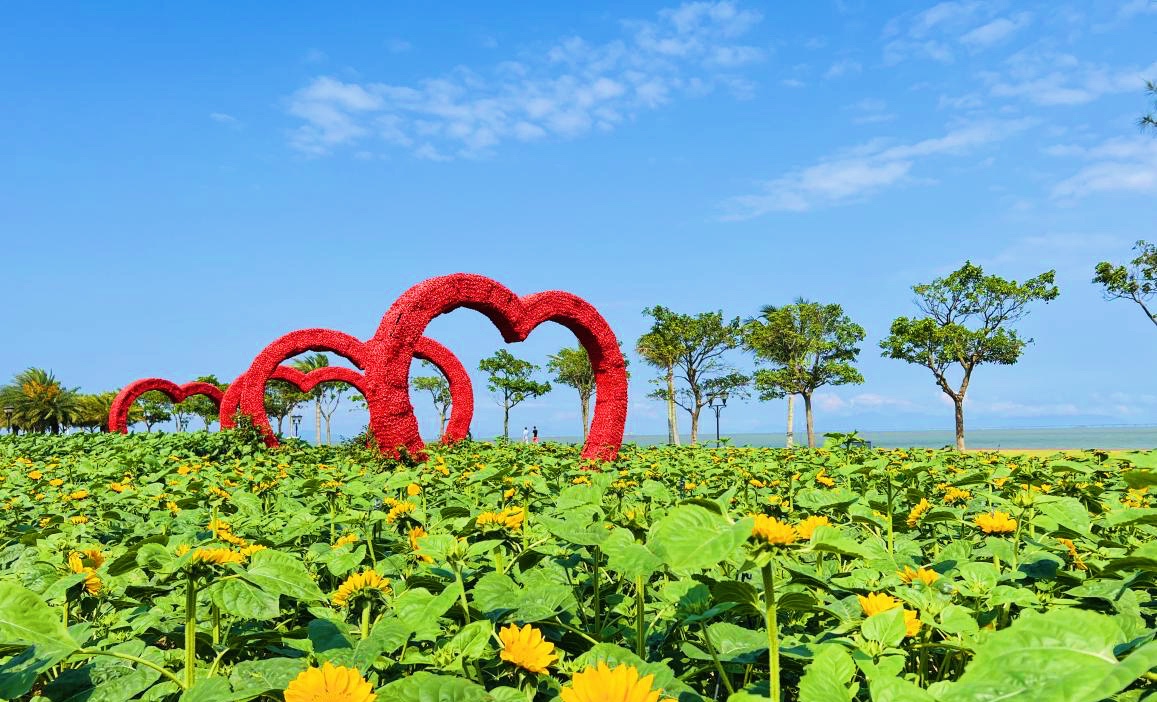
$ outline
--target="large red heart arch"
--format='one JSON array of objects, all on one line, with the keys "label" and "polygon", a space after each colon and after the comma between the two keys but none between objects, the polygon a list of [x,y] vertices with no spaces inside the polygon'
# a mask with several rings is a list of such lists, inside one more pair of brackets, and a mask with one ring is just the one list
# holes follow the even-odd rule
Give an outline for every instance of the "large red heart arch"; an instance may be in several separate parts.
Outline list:
[{"label": "large red heart arch", "polygon": [[[301,353],[327,351],[341,355],[364,370],[377,360],[367,353],[367,346],[356,338],[339,331],[323,329],[305,329],[286,334],[271,343],[257,356],[250,367],[238,380],[241,413],[249,416],[264,435],[267,445],[274,446],[278,444],[264,409],[264,389],[267,381],[276,377],[282,361]],[[442,438],[443,442],[451,443],[467,436],[473,413],[473,388],[467,371],[458,359],[444,346],[432,339],[420,337],[407,359],[417,358],[432,362],[447,379],[452,400],[451,415]],[[346,377],[332,377],[328,380],[342,380],[356,376],[358,382],[353,383],[366,399],[371,418],[381,411],[381,402],[361,375],[350,369],[340,369],[347,373]],[[312,380],[306,390],[327,379],[325,375],[313,376],[327,369],[319,369],[304,375],[304,379]],[[229,420],[222,415],[222,426],[231,426],[235,412],[227,402],[222,402],[222,408],[230,413]],[[291,377],[280,378],[294,382]]]},{"label": "large red heart arch", "polygon": [[180,386],[168,380],[159,378],[145,378],[133,382],[123,388],[114,399],[109,412],[109,432],[128,433],[128,417],[132,404],[144,394],[151,391],[161,391],[174,402],[179,403],[194,395],[205,395],[220,406],[223,396],[223,390],[210,383],[194,381]]},{"label": "large red heart arch", "polygon": [[622,443],[627,410],[627,378],[625,362],[612,329],[592,305],[572,294],[556,290],[520,297],[496,281],[480,275],[459,273],[426,280],[406,291],[386,312],[374,337],[365,344],[368,364],[365,368],[367,389],[382,408],[371,412],[370,425],[382,451],[396,455],[403,446],[411,455],[422,456],[423,445],[409,396],[409,365],[424,331],[433,318],[464,306],[482,313],[492,321],[508,343],[523,341],[535,327],[546,321],[556,322],[571,330],[588,353],[596,381],[596,401],[592,425],[582,455],[590,459],[614,460]]}]

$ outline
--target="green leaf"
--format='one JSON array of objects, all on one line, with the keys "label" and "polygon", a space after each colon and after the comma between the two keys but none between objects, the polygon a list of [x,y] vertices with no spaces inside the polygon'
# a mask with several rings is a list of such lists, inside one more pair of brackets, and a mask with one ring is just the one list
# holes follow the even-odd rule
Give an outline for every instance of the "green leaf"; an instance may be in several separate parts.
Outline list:
[{"label": "green leaf", "polygon": [[600,546],[608,558],[607,568],[630,580],[641,577],[648,578],[661,567],[663,560],[643,544],[637,543],[634,535],[630,530],[617,526]]},{"label": "green leaf", "polygon": [[286,596],[303,601],[318,601],[324,599],[324,595],[313,580],[305,566],[299,558],[276,550],[266,549],[253,554],[245,575],[246,579],[268,592]]},{"label": "green leaf", "polygon": [[848,684],[856,673],[856,668],[849,653],[837,644],[819,646],[813,661],[807,668],[799,684],[799,702],[850,702],[854,699],[855,691],[848,688]]},{"label": "green leaf", "polygon": [[894,608],[869,616],[861,625],[861,632],[867,640],[880,643],[890,647],[898,646],[906,634],[906,628],[903,615],[905,609],[901,607],[892,607]]},{"label": "green leaf", "polygon": [[226,679],[218,677],[202,678],[180,696],[179,702],[231,702],[234,698],[230,684]]},{"label": "green leaf", "polygon": [[[717,622],[707,627],[707,633],[719,659],[724,662],[753,663],[761,658],[761,654],[768,649],[768,641],[764,632],[747,629],[728,622]],[[684,646],[684,652],[691,658],[701,660],[711,660],[710,653],[689,644]]]},{"label": "green leaf", "polygon": [[399,620],[413,631],[418,640],[431,640],[437,636],[440,630],[438,621],[458,600],[458,594],[455,587],[448,587],[436,596],[421,588],[407,590],[395,600],[395,611]]},{"label": "green leaf", "polygon": [[[162,675],[154,669],[123,659],[106,656],[95,656],[84,666],[65,670],[49,685],[45,687],[43,695],[54,702],[119,702],[130,699],[152,686]],[[164,655],[158,648],[146,648],[144,641],[128,641],[107,650],[135,656],[159,665],[163,663]]]},{"label": "green leaf", "polygon": [[276,618],[280,614],[279,595],[260,588],[243,580],[237,579],[220,580],[206,589],[212,601],[225,613],[246,619],[265,620]]},{"label": "green leaf", "polygon": [[300,673],[307,667],[307,661],[303,658],[273,658],[269,659],[242,661],[234,666],[230,673],[229,678],[236,695],[256,696],[282,690]]},{"label": "green leaf", "polygon": [[40,673],[61,661],[79,648],[62,622],[59,612],[52,609],[36,594],[14,583],[0,581],[0,645],[29,647],[23,652],[0,666],[0,699],[15,699],[31,689]]},{"label": "green leaf", "polygon": [[1055,609],[1042,614],[1026,610],[1009,628],[992,633],[976,650],[962,677],[939,694],[940,702],[973,702],[977,700],[1076,702],[1098,702],[1120,691],[1157,664],[1157,641],[1146,644],[1120,662],[1115,655],[1115,648],[1127,642],[1127,636],[1113,617],[1078,609]]},{"label": "green leaf", "polygon": [[393,653],[402,647],[407,641],[412,633],[409,627],[396,618],[382,619],[374,625],[368,636],[357,643],[354,654],[354,663],[364,674],[379,656]]},{"label": "green leaf", "polygon": [[834,553],[845,556],[866,558],[868,554],[865,549],[860,543],[845,535],[839,527],[827,525],[820,525],[813,531],[810,541],[810,548],[814,551]]},{"label": "green leaf", "polygon": [[379,692],[378,699],[394,702],[487,702],[489,698],[485,688],[478,684],[459,676],[438,675],[422,671],[384,686]]},{"label": "green leaf", "polygon": [[698,505],[683,505],[673,509],[649,530],[647,548],[672,569],[678,571],[698,570],[712,567],[731,556],[751,536],[752,520],[747,517],[733,524],[725,517]]},{"label": "green leaf", "polygon": [[878,676],[871,680],[869,687],[873,702],[937,702],[935,697],[912,682],[899,677]]}]

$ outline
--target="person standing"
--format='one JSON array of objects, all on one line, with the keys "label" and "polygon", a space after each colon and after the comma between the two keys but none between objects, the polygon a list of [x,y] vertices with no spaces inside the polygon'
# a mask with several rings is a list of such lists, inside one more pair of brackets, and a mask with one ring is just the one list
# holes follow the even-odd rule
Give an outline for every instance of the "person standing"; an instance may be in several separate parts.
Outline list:
[{"label": "person standing", "polygon": [[529,443],[529,428],[524,426],[522,437],[522,443]]},{"label": "person standing", "polygon": [[539,442],[539,438],[537,426],[533,426],[533,443],[537,443]]}]

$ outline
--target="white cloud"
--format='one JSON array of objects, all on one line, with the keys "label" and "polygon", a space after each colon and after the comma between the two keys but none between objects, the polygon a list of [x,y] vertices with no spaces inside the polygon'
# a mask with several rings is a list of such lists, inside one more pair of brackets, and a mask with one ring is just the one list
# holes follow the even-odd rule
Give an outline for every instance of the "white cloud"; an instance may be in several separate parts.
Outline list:
[{"label": "white cloud", "polygon": [[840,60],[831,65],[824,75],[824,79],[830,79],[837,78],[849,75],[858,75],[862,70],[862,65],[858,62],[851,60]]},{"label": "white cloud", "polygon": [[1077,105],[1089,103],[1104,95],[1133,91],[1142,92],[1146,79],[1157,72],[1157,61],[1144,68],[1113,68],[1081,61],[1073,55],[1030,49],[1018,52],[1007,60],[1005,72],[982,72],[981,76],[993,96],[1021,98],[1040,106]]},{"label": "white cloud", "polygon": [[1029,120],[979,122],[951,129],[943,136],[912,143],[891,145],[881,140],[872,141],[823,160],[813,165],[792,171],[763,184],[759,193],[734,197],[725,203],[726,219],[748,219],[777,211],[803,212],[820,207],[838,205],[859,199],[909,179],[909,174],[919,159],[942,155],[957,155],[967,153],[978,147],[1001,140],[1030,126]]},{"label": "white cloud", "polygon": [[220,124],[223,124],[231,126],[235,126],[239,125],[239,120],[235,117],[226,113],[214,112],[209,115],[211,120]]},{"label": "white cloud", "polygon": [[1131,139],[1119,138],[1108,140],[1097,146],[1089,148],[1070,145],[1058,145],[1048,148],[1045,153],[1055,156],[1081,158],[1089,163],[1074,174],[1056,184],[1052,190],[1052,196],[1057,199],[1068,200],[1077,199],[1097,193],[1115,193],[1157,194],[1157,141],[1143,136]]},{"label": "white cloud", "polygon": [[397,38],[389,38],[384,43],[385,47],[389,52],[394,54],[403,53],[410,50],[412,46],[410,42]]},{"label": "white cloud", "polygon": [[1032,19],[1032,15],[1026,12],[1022,12],[1010,18],[1002,17],[975,28],[964,34],[960,39],[961,43],[974,49],[982,49],[990,47],[1009,39],[1012,35],[1028,25]]},{"label": "white cloud", "polygon": [[880,99],[866,98],[844,108],[844,109],[853,113],[852,122],[856,124],[870,124],[887,122],[894,119],[895,115],[888,111],[886,102]]},{"label": "white cloud", "polygon": [[836,414],[844,414],[858,411],[884,409],[904,411],[916,411],[920,408],[908,399],[867,392],[859,393],[846,398],[831,392],[819,392],[814,395],[813,400],[817,408],[821,411]]},{"label": "white cloud", "polygon": [[408,149],[418,157],[439,159],[481,156],[506,141],[532,141],[548,138],[573,138],[594,131],[608,131],[634,118],[639,112],[657,108],[683,96],[700,96],[722,86],[742,98],[751,94],[752,84],[735,73],[764,57],[763,49],[742,43],[739,39],[761,20],[761,14],[726,0],[718,2],[691,2],[659,12],[655,20],[622,22],[623,37],[597,45],[575,36],[560,42],[542,54],[517,62],[501,62],[482,74],[464,66],[409,86],[369,82],[344,82],[330,76],[320,76],[290,97],[288,111],[304,123],[293,132],[292,145],[308,154],[326,154],[341,146],[374,141]]}]

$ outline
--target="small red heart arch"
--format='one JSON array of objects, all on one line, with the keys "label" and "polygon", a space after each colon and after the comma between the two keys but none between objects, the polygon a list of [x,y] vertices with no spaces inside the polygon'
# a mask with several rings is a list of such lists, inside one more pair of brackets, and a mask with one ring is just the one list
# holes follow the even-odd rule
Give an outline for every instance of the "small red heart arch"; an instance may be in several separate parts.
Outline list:
[{"label": "small red heart arch", "polygon": [[[288,358],[310,351],[328,351],[342,356],[363,369],[373,364],[374,359],[363,342],[343,332],[324,329],[307,329],[289,333],[274,341],[259,354],[250,367],[238,380],[241,413],[248,415],[262,432],[268,445],[275,446],[277,442],[264,409],[264,388],[268,380],[279,377],[280,363]],[[427,337],[421,337],[407,359],[407,375],[410,359],[417,358],[433,363],[447,379],[451,396],[451,414],[442,438],[443,443],[452,443],[466,437],[472,420],[474,401],[472,383],[464,366],[445,346]],[[381,403],[361,374],[347,368],[332,367],[315,370],[300,377],[309,387],[298,385],[304,392],[325,380],[343,380],[354,385],[365,396],[371,417],[380,410]],[[230,396],[222,405],[222,427],[232,426],[235,412]],[[283,376],[279,379],[295,383],[296,378]],[[326,377],[325,371],[334,371],[335,377]]]},{"label": "small red heart arch", "polygon": [[192,396],[203,395],[208,397],[220,406],[223,396],[223,390],[210,383],[194,381],[180,386],[168,380],[159,378],[147,378],[132,382],[119,392],[111,405],[109,417],[109,432],[128,433],[128,415],[133,403],[144,394],[151,391],[160,391],[174,402],[179,403]]},{"label": "small red heart arch", "polygon": [[479,311],[491,320],[508,343],[523,341],[535,327],[547,321],[557,322],[572,331],[589,356],[596,383],[596,401],[592,425],[581,456],[591,459],[614,460],[622,443],[627,410],[627,378],[625,362],[612,329],[592,305],[572,294],[560,291],[543,292],[521,297],[496,281],[480,275],[459,273],[426,280],[406,291],[386,312],[374,337],[365,344],[367,397],[374,397],[369,423],[382,451],[398,456],[403,446],[411,455],[423,457],[423,445],[409,395],[409,364],[428,325],[435,317],[463,307]]},{"label": "small red heart arch", "polygon": [[[306,373],[290,366],[280,365],[274,371],[269,380],[281,380],[287,382],[302,392],[308,392],[320,384],[327,382],[345,382],[364,394],[364,376],[353,369],[339,366],[322,367]],[[236,416],[239,410],[245,379],[244,373],[228,387],[223,396],[220,406],[220,414],[219,418],[222,428],[233,428],[236,424]]]}]

